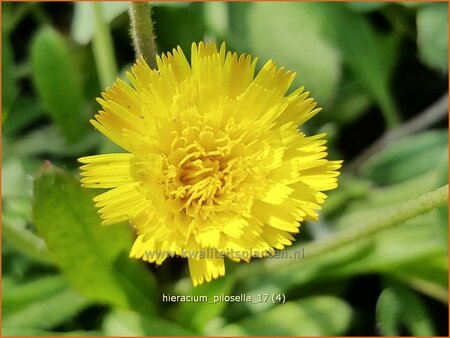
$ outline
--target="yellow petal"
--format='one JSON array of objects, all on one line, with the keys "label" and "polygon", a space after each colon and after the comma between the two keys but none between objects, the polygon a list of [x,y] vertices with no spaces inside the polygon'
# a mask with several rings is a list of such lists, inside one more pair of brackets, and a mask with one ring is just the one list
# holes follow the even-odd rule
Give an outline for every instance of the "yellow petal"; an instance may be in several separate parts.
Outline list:
[{"label": "yellow petal", "polygon": [[197,259],[193,258],[189,258],[189,268],[192,282],[194,286],[201,285],[204,281],[209,282],[213,279],[216,279],[221,276],[225,276],[225,267],[223,258],[201,258]]}]

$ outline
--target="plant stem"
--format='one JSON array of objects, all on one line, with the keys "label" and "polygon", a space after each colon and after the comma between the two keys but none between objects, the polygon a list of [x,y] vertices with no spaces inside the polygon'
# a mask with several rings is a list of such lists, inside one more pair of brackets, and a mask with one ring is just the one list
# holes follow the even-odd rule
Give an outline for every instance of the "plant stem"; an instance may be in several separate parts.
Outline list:
[{"label": "plant stem", "polygon": [[375,219],[369,221],[361,226],[340,232],[333,236],[315,243],[311,243],[305,247],[306,256],[313,257],[336,249],[350,243],[376,234],[386,229],[394,227],[401,224],[406,221],[413,218],[427,213],[440,206],[444,205],[448,200],[448,184],[431,192],[425,194],[417,198],[404,203],[394,210],[385,212]]},{"label": "plant stem", "polygon": [[103,17],[102,6],[101,2],[93,2],[92,5],[93,6],[96,29],[92,45],[93,47],[94,57],[97,69],[99,75],[100,83],[103,88],[111,86],[117,75],[117,67],[115,59],[112,40],[108,25]]},{"label": "plant stem", "polygon": [[448,109],[448,95],[444,94],[443,96],[427,108],[417,116],[407,122],[396,128],[388,131],[359,155],[347,166],[346,170],[349,172],[355,172],[360,168],[362,164],[379,151],[392,142],[400,139],[404,137],[422,130],[443,119],[447,115]]},{"label": "plant stem", "polygon": [[8,217],[3,217],[3,234],[4,238],[11,243],[14,247],[30,257],[35,260],[44,264],[49,265],[53,264],[53,259],[50,254],[44,240],[17,224],[13,220]]},{"label": "plant stem", "polygon": [[36,6],[36,2],[28,2],[17,6],[17,9],[11,13],[10,8],[6,7],[4,9],[4,14],[8,14],[3,16],[4,18],[4,31],[8,33],[12,32],[22,21],[34,8]]},{"label": "plant stem", "polygon": [[32,16],[34,16],[34,19],[39,22],[40,25],[49,25],[51,24],[51,20],[48,14],[43,10],[41,6],[33,6],[33,10],[31,13]]},{"label": "plant stem", "polygon": [[131,32],[134,46],[137,57],[143,56],[145,60],[151,68],[156,68],[156,62],[157,46],[155,41],[155,37],[153,29],[153,23],[151,17],[151,7],[149,3],[143,2],[131,2],[129,12],[131,24]]},{"label": "plant stem", "polygon": [[398,114],[397,110],[391,99],[386,95],[383,95],[388,99],[381,101],[381,111],[388,129],[392,129],[396,127],[400,124],[400,118]]},{"label": "plant stem", "polygon": [[[394,210],[388,210],[380,214],[376,219],[372,219],[361,225],[335,234],[327,238],[314,242],[308,244],[304,246],[305,257],[301,260],[309,259],[328,253],[352,243],[374,235],[384,230],[395,227],[413,218],[427,213],[438,207],[445,205],[448,201],[449,193],[448,184],[433,191],[427,193],[417,198],[404,203],[400,205]],[[243,277],[254,274],[258,274],[273,273],[274,269],[285,267],[294,264],[289,260],[261,260],[252,263],[250,266],[245,266],[241,274],[238,270],[238,275]],[[291,250],[298,249],[293,247]]]}]

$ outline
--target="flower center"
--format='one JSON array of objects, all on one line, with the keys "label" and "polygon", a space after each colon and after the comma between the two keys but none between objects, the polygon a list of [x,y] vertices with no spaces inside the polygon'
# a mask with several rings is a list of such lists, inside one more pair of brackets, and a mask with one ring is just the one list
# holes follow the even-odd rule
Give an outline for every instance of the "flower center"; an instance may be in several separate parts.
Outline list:
[{"label": "flower center", "polygon": [[182,165],[182,172],[180,176],[180,181],[187,185],[197,186],[198,184],[202,185],[205,180],[209,182],[216,182],[222,185],[223,174],[220,168],[220,160],[216,158],[212,157],[205,157],[201,156],[200,158],[188,162]]},{"label": "flower center", "polygon": [[[164,179],[164,193],[167,200],[173,205],[178,205],[178,210],[192,219],[198,218],[207,219],[213,214],[219,214],[223,211],[239,213],[241,209],[248,209],[255,180],[258,175],[255,175],[255,154],[248,148],[248,144],[243,139],[245,133],[238,133],[232,130],[215,130],[207,126],[186,126],[179,132],[173,132],[169,149],[165,155],[165,164],[163,169]],[[245,196],[247,197],[245,202],[241,198]]]},{"label": "flower center", "polygon": [[201,156],[182,165],[180,170],[179,179],[186,191],[184,199],[186,209],[191,205],[196,210],[198,210],[204,206],[210,206],[214,205],[221,194],[221,190],[226,184],[224,177],[223,168],[221,168],[219,159],[215,158]]}]

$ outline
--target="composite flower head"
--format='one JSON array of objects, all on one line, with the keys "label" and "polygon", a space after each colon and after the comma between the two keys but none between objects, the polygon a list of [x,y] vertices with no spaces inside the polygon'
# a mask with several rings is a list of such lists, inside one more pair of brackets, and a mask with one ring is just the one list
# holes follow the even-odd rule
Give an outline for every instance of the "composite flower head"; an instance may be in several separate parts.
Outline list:
[{"label": "composite flower head", "polygon": [[303,87],[286,94],[296,74],[277,66],[273,61],[268,61],[255,76],[256,58],[226,51],[224,43],[219,50],[213,42],[192,45],[191,62],[187,60],[180,47],[157,58],[158,70],[152,70],[142,58],[138,59],[128,74],[131,86],[119,79],[102,94],[103,98],[98,100],[102,108],[91,122],[103,134],[126,151],[122,153],[99,155],[80,158],[84,187],[110,189],[94,198],[104,225],[129,220],[136,230],[137,236],[129,256],[160,264],[173,254],[188,258],[191,279],[195,285],[225,275],[224,257],[237,261],[247,261],[252,257],[263,257],[292,244],[301,221],[318,219],[317,211],[327,196],[322,192],[336,187],[340,161],[326,160],[325,134],[307,136],[298,128],[320,110]]}]

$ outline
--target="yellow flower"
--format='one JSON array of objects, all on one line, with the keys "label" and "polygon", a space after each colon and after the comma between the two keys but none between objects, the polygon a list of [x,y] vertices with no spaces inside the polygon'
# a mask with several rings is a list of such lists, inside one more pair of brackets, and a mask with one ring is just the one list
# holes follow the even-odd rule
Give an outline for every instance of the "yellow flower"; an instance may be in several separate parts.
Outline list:
[{"label": "yellow flower", "polygon": [[336,187],[340,161],[326,160],[325,134],[307,136],[297,129],[306,121],[319,112],[315,102],[300,88],[287,95],[295,74],[277,66],[273,61],[268,61],[255,77],[256,60],[249,56],[226,52],[224,43],[218,51],[214,42],[192,44],[192,53],[190,65],[179,46],[172,52],[157,58],[158,70],[151,70],[141,57],[127,74],[132,86],[118,80],[102,94],[103,99],[97,99],[103,108],[91,122],[99,131],[128,152],[122,153],[80,157],[83,187],[111,189],[97,196],[94,200],[105,225],[130,220],[138,233],[129,256],[160,264],[168,257],[174,255],[187,258],[193,284],[197,285],[225,275],[224,256],[236,261],[248,261],[252,257],[263,257],[292,244],[294,234],[299,232],[299,221],[318,219],[317,211],[327,196],[322,192]]}]

